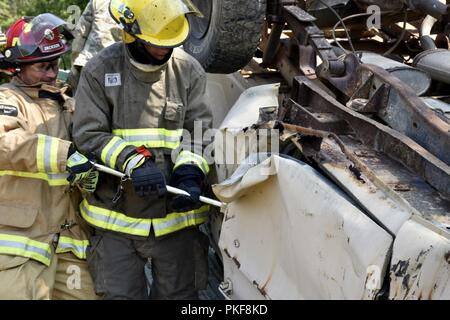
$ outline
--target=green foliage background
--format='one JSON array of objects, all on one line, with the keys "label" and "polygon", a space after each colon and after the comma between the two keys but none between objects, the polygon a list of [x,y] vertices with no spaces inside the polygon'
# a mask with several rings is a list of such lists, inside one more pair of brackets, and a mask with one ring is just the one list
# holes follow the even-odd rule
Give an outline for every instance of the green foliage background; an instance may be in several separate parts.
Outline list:
[{"label": "green foliage background", "polygon": [[80,7],[82,12],[87,4],[89,0],[0,0],[0,25],[4,33],[10,24],[22,16],[33,16],[47,12],[52,13],[66,20],[71,14],[66,9],[72,5],[76,5]]}]

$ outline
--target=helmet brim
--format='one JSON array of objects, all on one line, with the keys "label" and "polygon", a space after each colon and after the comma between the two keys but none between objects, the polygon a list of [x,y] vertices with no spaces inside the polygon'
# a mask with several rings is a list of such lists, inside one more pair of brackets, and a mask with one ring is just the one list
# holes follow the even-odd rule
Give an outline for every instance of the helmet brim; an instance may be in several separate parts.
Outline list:
[{"label": "helmet brim", "polygon": [[31,55],[26,57],[18,58],[14,61],[15,63],[20,64],[25,64],[42,62],[46,62],[54,60],[60,57],[71,50],[71,48],[69,45],[65,44],[63,49],[59,51],[52,54],[48,54],[40,56],[38,55]]}]

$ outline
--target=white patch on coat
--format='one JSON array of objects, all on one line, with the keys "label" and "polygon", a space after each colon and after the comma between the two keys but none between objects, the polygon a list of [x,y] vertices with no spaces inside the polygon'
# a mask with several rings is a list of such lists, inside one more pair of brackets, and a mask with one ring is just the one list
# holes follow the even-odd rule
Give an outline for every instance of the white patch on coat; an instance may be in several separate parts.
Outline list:
[{"label": "white patch on coat", "polygon": [[106,74],[105,75],[105,87],[108,87],[121,86],[121,74],[119,73],[108,73]]}]

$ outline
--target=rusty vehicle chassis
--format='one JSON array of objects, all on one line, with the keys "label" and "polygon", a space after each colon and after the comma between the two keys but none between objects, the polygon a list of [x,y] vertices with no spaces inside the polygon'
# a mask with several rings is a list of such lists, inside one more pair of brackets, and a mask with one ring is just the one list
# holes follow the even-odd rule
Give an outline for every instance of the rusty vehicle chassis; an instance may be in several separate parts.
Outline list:
[{"label": "rusty vehicle chassis", "polygon": [[[270,35],[266,31],[261,46],[263,53],[263,65],[275,65],[280,71],[291,87],[296,75],[303,75],[319,84],[320,80],[330,84],[333,89],[346,100],[359,99],[364,98],[366,101],[365,110],[376,114],[391,127],[411,138],[448,165],[450,164],[450,124],[440,118],[426,106],[424,101],[417,97],[413,90],[383,69],[374,65],[361,64],[357,56],[352,53],[346,55],[345,60],[338,57],[322,31],[314,24],[315,18],[297,6],[291,5],[284,5],[280,19],[272,24]],[[286,24],[295,36],[288,39],[280,40],[280,35]],[[323,62],[319,68],[316,67],[316,56],[320,57]],[[394,106],[391,101],[396,101]],[[382,84],[377,86],[377,82]]]},{"label": "rusty vehicle chassis", "polygon": [[[266,26],[260,47],[263,53],[263,65],[277,68],[292,89],[290,98],[283,102],[283,107],[280,111],[279,120],[291,124],[332,133],[345,142],[346,149],[355,156],[350,159],[357,171],[364,172],[393,192],[408,200],[415,210],[429,216],[447,216],[450,211],[450,125],[430,110],[411,88],[380,67],[361,63],[357,55],[350,53],[343,58],[338,57],[322,31],[315,24],[315,18],[294,3],[285,1],[277,13]],[[385,163],[383,170],[391,171],[393,175],[403,171],[402,177],[393,185],[378,178],[374,163]],[[362,100],[365,104],[357,111],[342,104],[356,99]],[[289,30],[289,38],[279,39],[283,30]],[[317,68],[317,55],[324,63]],[[355,155],[371,154],[368,158]],[[399,122],[399,114],[404,121]],[[392,105],[393,99],[397,104]]]},{"label": "rusty vehicle chassis", "polygon": [[[337,140],[340,147],[334,151],[326,149],[309,148],[309,154],[315,163],[337,158],[327,153],[333,152],[345,155],[352,165],[348,168],[357,176],[362,173],[379,186],[393,194],[399,194],[409,202],[414,209],[426,216],[444,216],[445,222],[450,211],[450,167],[411,139],[384,125],[352,110],[344,106],[312,81],[304,76],[295,77],[291,98],[283,106],[280,111],[280,120],[285,123],[299,125],[313,130],[300,132],[301,136],[315,136],[321,139],[330,136]],[[388,179],[383,182],[383,175],[376,171],[389,172],[398,179],[393,186]],[[303,148],[308,151],[308,143]],[[322,132],[319,136],[317,130]]]}]

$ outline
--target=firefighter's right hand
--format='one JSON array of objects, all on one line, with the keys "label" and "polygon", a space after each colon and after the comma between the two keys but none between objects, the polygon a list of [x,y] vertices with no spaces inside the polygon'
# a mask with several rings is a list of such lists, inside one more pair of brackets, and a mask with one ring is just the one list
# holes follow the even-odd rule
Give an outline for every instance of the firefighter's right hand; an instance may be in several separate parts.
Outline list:
[{"label": "firefighter's right hand", "polygon": [[163,173],[154,162],[151,157],[146,157],[141,153],[139,153],[130,158],[126,166],[125,172],[131,179],[134,188],[137,195],[141,197],[155,196],[162,197],[167,193],[165,177]]},{"label": "firefighter's right hand", "polygon": [[66,179],[69,181],[71,186],[77,185],[81,190],[86,192],[91,193],[95,191],[98,180],[99,174],[95,169],[93,164],[89,160],[89,159],[82,154],[72,148],[69,151],[68,157],[66,165],[66,169],[69,173],[69,177]]}]

